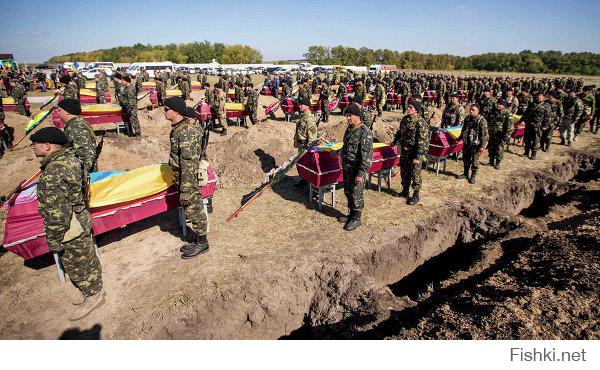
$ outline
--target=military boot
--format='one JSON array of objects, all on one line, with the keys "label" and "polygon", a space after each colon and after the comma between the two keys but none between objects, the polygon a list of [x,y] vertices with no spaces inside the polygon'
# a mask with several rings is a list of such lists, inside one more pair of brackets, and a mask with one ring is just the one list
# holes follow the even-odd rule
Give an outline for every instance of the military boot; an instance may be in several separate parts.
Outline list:
[{"label": "military boot", "polygon": [[414,205],[418,203],[419,201],[419,192],[417,191],[415,191],[412,196],[412,197],[409,198],[406,203],[409,205]]},{"label": "military boot", "polygon": [[348,231],[352,231],[356,229],[357,227],[361,225],[361,211],[356,211],[352,217],[348,220],[344,227],[344,230]]},{"label": "military boot", "polygon": [[104,304],[105,300],[105,295],[104,291],[100,291],[94,295],[86,298],[84,302],[75,309],[68,319],[71,321],[77,321],[84,318],[90,314],[94,310],[98,308]]},{"label": "military boot", "polygon": [[469,175],[468,170],[465,170],[462,175],[458,176],[457,179],[465,179],[469,177]]},{"label": "military boot", "polygon": [[201,236],[197,236],[195,242],[192,246],[192,248],[183,252],[182,257],[184,259],[190,259],[198,256],[208,251],[209,247],[208,241],[206,235]]},{"label": "military boot", "polygon": [[213,204],[212,200],[213,200],[212,196],[207,198],[207,213],[212,213],[213,211]]},{"label": "military boot", "polygon": [[222,128],[224,129],[222,130],[220,135],[222,136],[226,136],[227,134],[227,130],[226,128]]},{"label": "military boot", "polygon": [[530,158],[531,160],[535,160],[536,158],[537,152],[538,151],[534,150],[531,152],[531,156]]},{"label": "military boot", "polygon": [[409,195],[409,186],[403,186],[403,188],[402,192],[398,194],[398,197],[408,197]]},{"label": "military boot", "polygon": [[530,157],[529,153],[530,155],[530,150],[528,149],[526,149],[524,155],[526,155],[524,156],[528,158]]},{"label": "military boot", "polygon": [[348,220],[352,218],[354,214],[354,211],[350,210],[349,214],[347,215],[341,215],[337,217],[337,221],[341,223],[345,224],[349,221]]},{"label": "military boot", "polygon": [[494,164],[494,168],[497,170],[500,170],[500,159],[496,159]]},{"label": "military boot", "polygon": [[477,171],[472,171],[471,177],[470,175],[468,182],[471,184],[474,184],[476,181],[476,177]]}]

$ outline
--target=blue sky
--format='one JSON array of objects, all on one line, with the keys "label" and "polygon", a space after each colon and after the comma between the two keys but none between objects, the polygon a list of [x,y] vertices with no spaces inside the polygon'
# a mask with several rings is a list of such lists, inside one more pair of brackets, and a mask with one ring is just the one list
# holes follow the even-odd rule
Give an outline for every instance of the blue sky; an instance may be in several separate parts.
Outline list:
[{"label": "blue sky", "polygon": [[142,43],[160,44],[204,41],[247,44],[261,51],[265,60],[300,59],[310,45],[346,46],[411,50],[429,53],[446,53],[464,56],[486,52],[533,50],[587,51],[600,53],[600,1],[567,1],[545,0],[523,1],[391,1],[347,0],[316,1],[310,0],[282,1],[186,1],[180,0],[146,1],[130,0],[40,1],[0,0],[0,7],[3,11],[0,39],[0,53],[13,53],[19,62],[42,62],[55,55]]}]

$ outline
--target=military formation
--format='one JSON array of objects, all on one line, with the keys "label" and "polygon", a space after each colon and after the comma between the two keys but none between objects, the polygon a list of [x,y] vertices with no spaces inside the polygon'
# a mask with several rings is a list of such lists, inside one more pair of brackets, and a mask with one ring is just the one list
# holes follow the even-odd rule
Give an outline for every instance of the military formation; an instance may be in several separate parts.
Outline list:
[{"label": "military formation", "polygon": [[[337,218],[351,232],[361,225],[366,177],[373,160],[373,131],[388,105],[387,98],[392,94],[402,96],[396,107],[404,113],[390,146],[396,146],[400,155],[401,196],[410,207],[418,204],[422,188],[422,170],[426,161],[432,132],[451,127],[462,127],[459,139],[464,141],[462,179],[475,184],[482,152],[488,150],[490,166],[500,170],[504,151],[514,129],[514,114],[520,115],[519,121],[525,123],[524,149],[527,157],[535,161],[539,150],[546,152],[550,149],[552,133],[559,128],[562,144],[567,146],[577,139],[587,122],[593,134],[598,132],[597,88],[583,85],[583,81],[564,78],[553,79],[464,77],[415,73],[386,73],[382,75],[358,75],[351,72],[307,75],[299,71],[295,76],[290,73],[280,76],[267,75],[260,92],[267,90],[276,97],[293,97],[299,108],[293,144],[300,154],[319,141],[319,123],[329,121],[329,101],[349,95],[348,88],[353,88],[350,104],[344,113],[348,124],[339,153],[343,173],[344,193],[347,199],[348,213]],[[96,171],[99,152],[94,131],[81,115],[80,91],[86,81],[78,74],[62,73],[57,76],[57,92],[63,95],[56,108],[65,125],[64,131],[56,128],[42,128],[30,137],[35,155],[41,158],[42,174],[38,183],[39,211],[43,218],[49,249],[58,254],[71,280],[81,293],[81,299],[72,302],[75,308],[69,319],[80,320],[102,305],[106,299],[102,284],[102,270],[91,232],[91,218],[88,208],[89,173]],[[210,129],[227,136],[226,103],[244,103],[248,116],[246,127],[257,124],[258,92],[247,76],[219,76],[219,81],[211,88],[206,75],[199,74],[197,78],[204,90],[204,100],[212,108],[212,119],[204,121],[186,101],[190,100],[191,78],[186,72],[156,71],[153,82],[165,117],[171,124],[169,162],[192,233],[191,240],[180,248],[182,259],[192,259],[208,251],[207,218],[201,188],[208,175],[202,170]],[[133,82],[129,75],[117,72],[112,77],[117,101],[130,118],[130,136],[141,137],[141,130],[137,116],[137,96],[145,82],[151,82],[148,72],[142,69]],[[0,94],[14,97],[18,113],[25,114],[23,102],[28,90],[18,77],[8,79],[8,89],[2,78]],[[108,76],[103,72],[95,76],[98,103],[104,103],[104,93],[108,91]],[[431,127],[427,111],[431,105],[442,109],[441,127]],[[181,89],[182,97],[165,97],[169,83]],[[311,111],[311,97],[319,95],[320,116]],[[0,130],[7,132],[2,107],[0,103]],[[364,103],[367,98],[374,98],[374,105],[367,107]],[[302,179],[297,185],[306,185]]]}]

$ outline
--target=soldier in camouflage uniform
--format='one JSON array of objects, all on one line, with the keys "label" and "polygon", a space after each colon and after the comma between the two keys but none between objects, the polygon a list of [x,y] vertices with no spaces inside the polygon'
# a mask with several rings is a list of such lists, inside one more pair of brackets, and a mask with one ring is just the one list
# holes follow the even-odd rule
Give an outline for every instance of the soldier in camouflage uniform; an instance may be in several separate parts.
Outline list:
[{"label": "soldier in camouflage uniform", "polygon": [[575,123],[579,120],[584,110],[583,103],[574,90],[569,90],[569,96],[563,99],[563,105],[564,117],[560,127],[561,144],[564,145],[570,146],[574,138]]},{"label": "soldier in camouflage uniform", "polygon": [[313,142],[317,139],[317,124],[314,116],[310,110],[310,100],[307,98],[298,98],[298,102],[300,110],[300,116],[296,126],[294,138],[294,146],[300,152],[308,147]]},{"label": "soldier in camouflage uniform", "polygon": [[81,161],[84,166],[85,170],[89,173],[97,171],[96,156],[97,158],[97,146],[94,131],[88,123],[80,117],[81,111],[81,105],[79,101],[74,99],[63,99],[58,104],[58,110],[60,118],[65,123],[64,132],[68,140],[66,148],[74,153],[75,156]]},{"label": "soldier in camouflage uniform", "polygon": [[365,126],[361,124],[360,117],[360,110],[357,104],[353,102],[346,111],[349,125],[344,135],[344,144],[340,151],[344,183],[344,193],[348,201],[349,215],[338,217],[338,221],[345,224],[343,228],[347,231],[352,231],[361,225],[361,216],[364,205],[364,196],[365,176],[372,163],[373,153],[373,140],[371,131]]},{"label": "soldier in camouflage uniform", "polygon": [[177,184],[180,192],[180,203],[185,209],[187,218],[191,221],[191,228],[195,235],[194,242],[184,245],[181,249],[183,259],[190,259],[208,251],[209,246],[207,238],[207,216],[203,204],[202,194],[200,185],[202,180],[200,170],[200,161],[203,155],[202,151],[203,133],[202,126],[199,122],[200,118],[192,108],[186,106],[184,100],[179,97],[172,97],[165,100],[165,116],[172,124],[172,129],[170,135],[170,152],[169,165],[173,171],[175,184]]},{"label": "soldier in camouflage uniform", "polygon": [[517,114],[517,113],[519,106],[519,101],[515,95],[514,97],[514,92],[510,89],[506,91],[506,97],[505,99],[508,105],[509,111],[513,114]]},{"label": "soldier in camouflage uniform", "polygon": [[119,102],[129,117],[130,132],[130,136],[141,137],[141,129],[137,115],[138,111],[137,104],[137,95],[135,90],[135,86],[131,83],[131,79],[128,75],[124,75],[119,81],[121,85],[120,88],[119,98]]},{"label": "soldier in camouflage uniform", "polygon": [[339,100],[347,94],[347,90],[345,85],[343,84],[339,84],[336,95]]},{"label": "soldier in camouflage uniform", "polygon": [[3,96],[2,95],[2,90],[0,90],[0,159],[4,155],[5,148],[9,148],[12,146],[13,138],[13,129],[9,127],[5,123],[5,117],[2,100]]},{"label": "soldier in camouflage uniform", "polygon": [[484,90],[484,91],[479,100],[478,105],[480,108],[480,114],[485,118],[487,122],[490,122],[492,116],[496,107],[496,99],[492,95],[492,90],[488,88]]},{"label": "soldier in camouflage uniform", "polygon": [[495,169],[499,170],[503,158],[504,148],[508,142],[513,131],[512,114],[509,109],[509,103],[503,99],[497,100],[497,109],[490,119],[489,126],[489,159],[490,163]]},{"label": "soldier in camouflage uniform", "polygon": [[517,114],[522,115],[524,114],[527,109],[529,105],[533,100],[533,97],[526,90],[522,90],[519,95],[518,100],[518,107]]},{"label": "soldier in camouflage uniform", "polygon": [[371,111],[367,108],[368,107],[363,106],[363,101],[364,102],[361,97],[358,97],[353,99],[353,103],[356,103],[360,110],[360,114],[361,124],[365,125],[369,130],[373,130],[373,126],[374,122]]},{"label": "soldier in camouflage uniform", "polygon": [[25,108],[25,102],[27,99],[27,90],[23,84],[17,79],[12,79],[11,82],[12,86],[12,90],[11,94],[14,100],[17,113],[21,115],[29,115]]},{"label": "soldier in camouflage uniform", "polygon": [[376,103],[377,118],[378,117],[382,116],[384,105],[385,107],[385,102],[387,97],[385,88],[381,81],[378,79],[376,79],[375,82],[374,96]]},{"label": "soldier in camouflage uniform", "polygon": [[600,103],[600,88],[595,89],[594,97],[595,105],[596,109],[594,110],[594,114],[592,119],[590,123],[590,131],[595,134],[597,133],[600,125],[600,109],[598,106]]},{"label": "soldier in camouflage uniform", "polygon": [[164,81],[163,79],[166,78],[164,74],[159,72],[157,72],[154,77],[156,90],[157,94],[157,104],[160,106],[164,105],[164,102],[166,94],[165,86]]},{"label": "soldier in camouflage uniform", "polygon": [[85,76],[83,76],[81,72],[78,72],[76,75],[75,80],[78,90],[85,88],[86,79]]},{"label": "soldier in camouflage uniform", "polygon": [[549,126],[550,118],[549,106],[544,102],[544,94],[540,91],[536,91],[534,94],[534,103],[530,104],[523,116],[521,121],[525,122],[524,147],[526,156],[532,160],[536,158],[538,148],[540,144],[542,129],[544,127]]},{"label": "soldier in camouflage uniform", "polygon": [[234,97],[233,101],[236,103],[243,103],[244,97],[244,93],[242,87],[242,83],[236,81],[234,85]]},{"label": "soldier in camouflage uniform", "polygon": [[358,98],[356,97],[360,97],[364,100],[366,97],[366,90],[363,84],[362,83],[360,80],[356,82],[354,88],[354,99]]},{"label": "soldier in camouflage uniform", "polygon": [[[581,94],[581,98],[584,108],[583,113],[579,119],[576,124],[575,133],[576,138],[582,131],[584,126],[587,122],[592,120],[596,108],[595,103],[595,98],[593,90],[588,86],[586,86],[583,93]],[[590,122],[590,131],[592,131],[591,126],[592,126]]]},{"label": "soldier in camouflage uniform", "polygon": [[[482,151],[486,148],[488,140],[488,132],[487,123],[484,117],[479,114],[479,107],[473,103],[470,108],[470,115],[465,118],[463,126],[459,140],[463,140],[464,144],[463,153],[463,162],[464,170],[463,174],[458,177],[460,179],[468,178],[469,183],[474,184],[476,180],[476,176],[479,166],[479,158]],[[472,173],[469,175],[469,170]]]},{"label": "soldier in camouflage uniform", "polygon": [[321,121],[325,123],[329,122],[329,98],[331,94],[331,92],[328,85],[324,82],[323,82],[320,89],[319,96],[320,105],[321,111]]},{"label": "soldier in camouflage uniform", "polygon": [[135,84],[136,94],[139,94],[142,90],[143,75],[141,71],[137,73],[135,79]]},{"label": "soldier in camouflage uniform", "polygon": [[298,92],[298,100],[301,100],[308,99],[309,102],[311,97],[308,87],[308,83],[307,82],[303,82],[299,87]]},{"label": "soldier in camouflage uniform", "polygon": [[224,92],[220,83],[216,83],[214,87],[214,101],[213,99],[215,111],[219,124],[222,129],[221,136],[227,135],[227,129],[226,106],[226,99],[227,101],[226,93]]},{"label": "soldier in camouflage uniform", "polygon": [[247,94],[247,98],[245,106],[248,113],[249,119],[251,125],[255,125],[257,122],[258,97],[258,92],[254,89],[254,85],[250,82],[251,83],[247,83],[246,88]]},{"label": "soldier in camouflage uniform", "polygon": [[290,87],[288,81],[285,81],[281,83],[282,92],[281,99],[279,100],[283,101],[285,98],[290,97],[292,96],[293,92],[291,85]]},{"label": "soldier in camouflage uniform", "polygon": [[180,74],[176,81],[177,82],[182,93],[182,98],[185,100],[191,100],[190,93],[190,85],[189,85],[186,77]]},{"label": "soldier in camouflage uniform", "polygon": [[96,95],[97,103],[101,104],[105,104],[105,100],[104,93],[108,91],[108,87],[106,79],[104,78],[102,74],[97,74],[95,75],[96,87]]},{"label": "soldier in camouflage uniform", "polygon": [[[419,199],[419,194],[422,183],[421,173],[422,165],[422,158],[427,155],[429,147],[429,127],[421,115],[422,105],[419,100],[413,100],[408,107],[407,113],[400,122],[400,126],[390,146],[398,145],[399,149],[400,159],[401,181],[403,189],[399,196],[408,198],[406,202],[409,205],[414,205],[418,203]],[[412,184],[413,195],[409,198],[409,190]]]},{"label": "soldier in camouflage uniform", "polygon": [[553,91],[549,91],[548,96],[547,107],[549,116],[546,125],[542,126],[540,144],[541,151],[548,152],[552,141],[552,135],[555,129],[559,125],[562,120],[563,115],[564,117],[563,108],[561,103],[556,97],[557,93]]},{"label": "soldier in camouflage uniform", "polygon": [[83,299],[72,303],[77,306],[69,318],[73,321],[81,319],[103,304],[105,300],[102,288],[102,271],[91,234],[92,219],[87,208],[87,194],[85,187],[87,175],[80,162],[71,151],[64,150],[68,140],[62,131],[54,127],[47,127],[39,130],[30,137],[35,155],[42,158],[41,165],[42,174],[37,184],[38,210],[43,219],[47,243],[50,251],[57,253],[71,281],[82,293]]},{"label": "soldier in camouflage uniform", "polygon": [[464,119],[465,114],[462,106],[459,102],[458,93],[454,92],[450,99],[450,104],[445,107],[442,116],[441,127],[444,128],[455,126],[462,126]]},{"label": "soldier in camouflage uniform", "polygon": [[[63,86],[62,97],[65,99],[74,99],[79,100],[79,90],[75,84],[72,81],[69,75],[64,75],[60,77],[59,81]],[[61,90],[57,90],[57,92],[59,91]]]}]

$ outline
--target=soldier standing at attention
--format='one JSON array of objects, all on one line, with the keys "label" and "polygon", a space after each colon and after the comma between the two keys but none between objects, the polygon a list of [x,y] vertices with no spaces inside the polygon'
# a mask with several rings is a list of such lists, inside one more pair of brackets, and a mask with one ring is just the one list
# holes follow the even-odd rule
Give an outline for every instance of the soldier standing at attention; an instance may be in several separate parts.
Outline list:
[{"label": "soldier standing at attention", "polygon": [[564,117],[560,128],[561,144],[569,146],[574,139],[575,124],[580,118],[583,113],[584,109],[583,103],[574,90],[570,89],[568,93],[568,97],[563,98],[563,105]]},{"label": "soldier standing at attention", "polygon": [[84,298],[72,303],[77,307],[68,319],[74,321],[82,319],[105,302],[105,295],[102,289],[102,271],[91,234],[92,219],[87,208],[87,193],[83,179],[88,177],[80,162],[72,153],[64,148],[69,140],[59,128],[47,127],[39,130],[30,137],[35,155],[42,158],[41,165],[42,172],[36,188],[39,202],[38,209],[43,219],[48,248],[53,252],[57,252],[72,283],[81,291]]},{"label": "soldier standing at attention", "polygon": [[563,115],[564,117],[563,108],[561,102],[557,98],[557,93],[551,90],[548,94],[548,106],[549,118],[546,125],[542,127],[540,146],[542,151],[548,152],[552,141],[552,135],[555,128],[559,125],[562,120]]},{"label": "soldier standing at attention", "polygon": [[182,93],[182,98],[185,100],[191,100],[190,93],[190,86],[188,83],[186,76],[185,76],[181,74],[177,77],[176,82],[177,82]]},{"label": "soldier standing at attention", "polygon": [[254,89],[254,85],[251,82],[246,84],[247,98],[246,105],[246,109],[248,113],[251,125],[255,125],[257,122],[258,95],[258,92]]},{"label": "soldier standing at attention", "polygon": [[490,120],[489,125],[489,162],[496,170],[500,170],[500,165],[503,158],[504,147],[508,142],[513,131],[512,114],[509,109],[510,104],[505,100],[502,99],[497,101],[497,110]]},{"label": "soldier standing at attention", "polygon": [[544,101],[544,95],[540,90],[533,93],[534,99],[534,103],[530,104],[521,120],[525,122],[524,144],[525,156],[533,160],[536,158],[538,148],[540,144],[541,135],[543,127],[548,125],[550,120],[548,105]]},{"label": "soldier standing at attention", "polygon": [[[479,158],[482,151],[486,148],[488,140],[488,132],[487,123],[484,117],[479,114],[479,107],[473,103],[470,108],[470,115],[465,118],[463,126],[459,140],[463,140],[464,144],[463,155],[463,159],[464,173],[457,178],[462,179],[467,178],[469,183],[474,184],[476,180],[476,176],[479,166]],[[469,171],[471,171],[471,175],[469,177]]]},{"label": "soldier standing at attention", "polygon": [[191,223],[191,228],[194,234],[194,242],[186,244],[180,248],[183,259],[190,259],[208,251],[209,245],[207,238],[207,216],[203,204],[200,182],[202,181],[199,167],[202,154],[202,144],[203,140],[201,125],[197,122],[200,118],[192,108],[186,106],[185,101],[179,97],[172,97],[165,100],[164,115],[172,123],[172,129],[170,135],[170,152],[169,165],[173,171],[175,184],[177,184],[180,192],[180,203],[185,209],[187,217]]},{"label": "soldier standing at attention", "polygon": [[126,113],[129,117],[130,131],[130,135],[140,138],[141,136],[141,129],[137,115],[138,111],[137,104],[137,95],[135,90],[135,86],[131,82],[131,78],[127,75],[123,75],[119,81],[123,87],[123,92],[119,96],[120,100],[119,101]]},{"label": "soldier standing at attention", "polygon": [[382,116],[384,106],[385,104],[386,96],[386,90],[382,83],[380,79],[375,79],[375,86],[374,95],[376,103],[377,118],[378,117]]},{"label": "soldier standing at attention", "polygon": [[104,94],[108,91],[108,87],[106,79],[102,74],[97,74],[95,75],[96,87],[96,97],[97,101],[100,105],[105,103],[105,99]]},{"label": "soldier standing at attention", "polygon": [[25,86],[21,82],[19,79],[12,79],[11,82],[12,86],[12,90],[11,94],[14,100],[16,108],[16,112],[21,115],[27,115],[27,112],[25,108],[25,102],[27,98],[27,90]]},{"label": "soldier standing at attention", "polygon": [[[408,198],[406,202],[409,205],[414,205],[418,203],[419,199],[419,194],[422,183],[421,171],[422,167],[422,163],[421,158],[427,154],[429,147],[429,127],[421,115],[422,106],[421,102],[415,99],[407,106],[407,113],[400,122],[400,126],[390,146],[398,145],[399,149],[400,158],[401,181],[403,189],[399,196]],[[412,184],[413,194],[409,199],[409,190]]]},{"label": "soldier standing at attention", "polygon": [[58,104],[58,112],[61,119],[65,124],[64,132],[68,141],[66,148],[74,153],[74,154],[82,163],[87,173],[96,172],[97,170],[96,158],[97,154],[97,145],[94,131],[88,123],[80,117],[81,111],[81,106],[80,101],[73,99],[63,99]]},{"label": "soldier standing at attention", "polygon": [[[294,138],[294,147],[298,149],[298,154],[305,150],[309,149],[311,144],[317,139],[317,123],[315,117],[310,111],[310,99],[305,97],[303,98],[298,98],[297,103],[298,101],[300,112],[300,116],[296,126]],[[306,180],[300,178],[300,181],[294,185],[300,187],[308,184]]]},{"label": "soldier standing at attention", "polygon": [[464,109],[460,103],[458,97],[458,93],[454,92],[451,96],[449,105],[445,106],[442,116],[441,128],[445,128],[455,126],[462,126],[463,124],[465,114]]},{"label": "soldier standing at attention", "polygon": [[321,107],[321,120],[325,123],[329,122],[329,99],[331,92],[328,85],[324,82],[321,84],[321,88],[319,94],[319,99]]},{"label": "soldier standing at attention", "polygon": [[165,93],[166,93],[163,80],[165,78],[163,73],[157,71],[154,76],[155,86],[157,94],[157,104],[160,106],[164,105]]},{"label": "soldier standing at attention", "polygon": [[349,215],[338,216],[338,221],[344,224],[344,230],[348,231],[352,231],[361,225],[361,217],[364,206],[364,196],[365,176],[372,163],[373,151],[373,140],[371,131],[365,125],[361,124],[360,115],[360,110],[357,104],[353,103],[347,108],[346,112],[348,123],[348,127],[344,135],[344,143],[340,153],[343,172],[344,188],[344,192],[348,201]]},{"label": "soldier standing at attention", "polygon": [[480,98],[478,104],[480,108],[480,114],[489,122],[491,119],[493,113],[496,108],[496,99],[492,95],[492,88],[486,88]]},{"label": "soldier standing at attention", "polygon": [[366,91],[364,85],[363,85],[361,80],[358,80],[355,85],[354,88],[354,99],[358,98],[359,97],[363,99],[363,102],[366,96]]},{"label": "soldier standing at attention", "polygon": [[226,103],[227,99],[226,94],[223,90],[223,86],[218,82],[214,87],[214,99],[213,101],[219,124],[222,129],[220,136],[227,136],[227,126],[226,107]]}]

